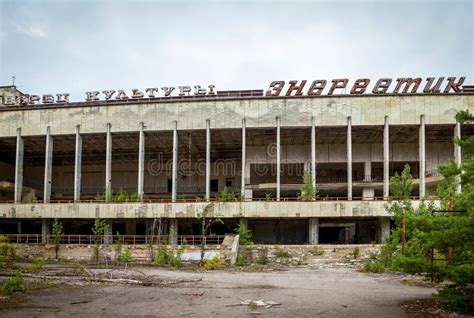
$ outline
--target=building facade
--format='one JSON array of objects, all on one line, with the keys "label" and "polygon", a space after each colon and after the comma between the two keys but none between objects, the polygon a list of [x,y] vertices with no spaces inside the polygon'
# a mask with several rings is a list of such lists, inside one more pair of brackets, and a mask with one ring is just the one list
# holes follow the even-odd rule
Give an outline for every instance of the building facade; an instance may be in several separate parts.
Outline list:
[{"label": "building facade", "polygon": [[[212,232],[219,234],[233,232],[239,221],[247,222],[256,242],[291,244],[339,243],[343,244],[381,242],[390,229],[390,218],[384,207],[389,193],[389,178],[409,164],[414,180],[414,204],[432,195],[441,179],[437,171],[438,165],[454,160],[459,163],[462,159],[459,147],[453,144],[453,138],[473,135],[473,126],[456,124],[455,115],[460,110],[474,111],[474,94],[467,92],[427,94],[345,95],[321,96],[266,96],[258,91],[217,92],[215,96],[188,96],[172,98],[149,98],[56,104],[12,105],[0,107],[0,234],[49,234],[54,217],[64,222],[66,234],[89,234],[94,218],[107,219],[110,233],[128,235],[147,235],[158,218],[163,231],[175,243],[181,235],[199,235],[198,215],[210,202],[214,202],[214,212],[221,216],[224,224],[212,226]],[[305,172],[311,174],[313,183],[319,191],[317,199],[308,201],[298,199]],[[11,91],[4,89],[3,96]]]}]

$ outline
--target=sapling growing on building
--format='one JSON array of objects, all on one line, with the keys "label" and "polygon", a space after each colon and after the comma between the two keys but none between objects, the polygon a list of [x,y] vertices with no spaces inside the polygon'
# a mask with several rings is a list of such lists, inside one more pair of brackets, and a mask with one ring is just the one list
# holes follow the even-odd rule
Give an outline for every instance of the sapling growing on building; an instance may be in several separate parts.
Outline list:
[{"label": "sapling growing on building", "polygon": [[202,211],[197,214],[199,220],[201,225],[201,262],[203,261],[206,242],[206,236],[209,229],[213,224],[223,224],[223,222],[218,214],[214,213],[214,202],[206,205]]},{"label": "sapling growing on building", "polygon": [[92,227],[92,231],[94,235],[94,239],[93,256],[97,263],[99,260],[99,255],[100,247],[103,242],[104,238],[104,235],[108,227],[106,220],[98,218],[96,218],[94,222],[94,226]]},{"label": "sapling growing on building", "polygon": [[319,194],[319,192],[317,188],[313,185],[313,177],[310,172],[305,172],[303,178],[303,185],[302,185],[298,194],[298,199],[304,201],[311,201],[315,199]]},{"label": "sapling growing on building", "polygon": [[59,258],[59,254],[60,244],[64,236],[63,224],[56,219],[54,219],[52,227],[52,233],[53,241],[55,249],[55,258],[57,259]]}]

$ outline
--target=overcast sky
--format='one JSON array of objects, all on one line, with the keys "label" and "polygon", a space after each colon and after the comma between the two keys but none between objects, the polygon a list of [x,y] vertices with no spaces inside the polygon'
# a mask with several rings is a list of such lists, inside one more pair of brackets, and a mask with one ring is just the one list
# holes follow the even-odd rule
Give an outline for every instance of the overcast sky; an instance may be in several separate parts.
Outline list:
[{"label": "overcast sky", "polygon": [[73,100],[82,101],[87,90],[124,89],[202,84],[215,84],[217,89],[266,89],[272,80],[302,80],[369,77],[374,81],[381,77],[467,76],[466,83],[474,84],[473,73],[473,1],[339,1],[335,2],[311,1],[105,1],[16,1],[0,0],[0,63],[1,85],[11,85],[14,75],[19,89],[28,94],[71,93]]}]

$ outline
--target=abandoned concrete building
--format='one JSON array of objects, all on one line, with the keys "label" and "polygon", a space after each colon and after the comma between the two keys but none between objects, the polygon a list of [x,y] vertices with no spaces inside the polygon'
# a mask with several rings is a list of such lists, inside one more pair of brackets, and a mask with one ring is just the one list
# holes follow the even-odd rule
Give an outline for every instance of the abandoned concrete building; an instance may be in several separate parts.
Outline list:
[{"label": "abandoned concrete building", "polygon": [[[421,198],[430,196],[441,179],[437,170],[438,166],[451,160],[462,161],[459,148],[453,144],[453,138],[473,135],[473,126],[456,124],[455,115],[460,109],[474,111],[474,94],[466,92],[427,94],[346,95],[320,96],[265,96],[263,90],[245,91],[217,91],[215,96],[196,96],[91,101],[57,104],[5,105],[5,95],[22,96],[14,87],[2,87],[0,113],[0,234],[35,235],[45,240],[50,233],[53,218],[62,221],[67,235],[89,235],[95,218],[107,219],[109,233],[133,236],[138,242],[148,234],[153,223],[158,217],[164,234],[174,243],[200,232],[197,216],[210,201],[214,202],[214,212],[220,215],[224,223],[212,225],[211,232],[216,235],[234,232],[237,222],[246,221],[257,243],[298,244],[343,244],[381,242],[390,229],[390,218],[384,208],[389,192],[389,178],[409,164],[414,178],[413,200],[416,205]],[[315,200],[304,201],[297,198],[307,170],[320,194]],[[232,197],[227,203],[217,199],[224,192]]]}]

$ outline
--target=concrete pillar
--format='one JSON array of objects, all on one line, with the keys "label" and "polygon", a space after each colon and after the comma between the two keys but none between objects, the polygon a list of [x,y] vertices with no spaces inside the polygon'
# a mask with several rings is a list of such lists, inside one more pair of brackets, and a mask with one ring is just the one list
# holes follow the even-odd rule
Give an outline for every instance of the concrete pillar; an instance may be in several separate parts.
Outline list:
[{"label": "concrete pillar", "polygon": [[178,243],[178,219],[174,218],[170,218],[169,221],[169,244],[172,245],[177,245]]},{"label": "concrete pillar", "polygon": [[276,120],[277,130],[276,135],[277,133],[276,140],[276,157],[277,155],[276,162],[276,171],[277,177],[276,184],[277,182],[276,189],[276,197],[277,201],[280,201],[280,191],[281,183],[280,185],[281,173],[281,155],[280,134],[280,117],[277,117]]},{"label": "concrete pillar", "polygon": [[311,119],[311,172],[313,187],[316,187],[316,144],[315,125],[315,119],[314,115]]},{"label": "concrete pillar", "polygon": [[390,217],[379,217],[379,227],[378,232],[377,230],[379,236],[378,239],[378,243],[385,243],[385,239],[389,236],[390,232]]},{"label": "concrete pillar", "polygon": [[78,201],[80,200],[81,188],[81,174],[82,168],[81,170],[82,160],[82,137],[80,134],[80,125],[77,125],[76,128],[75,154],[74,179],[74,201]]},{"label": "concrete pillar", "polygon": [[[458,168],[460,168],[462,164],[462,153],[461,148],[458,144],[454,144],[454,159],[456,164]],[[461,139],[461,124],[457,122],[454,129],[454,135],[455,139]],[[458,175],[458,185],[456,189],[456,192],[461,192],[461,187],[460,178]]]},{"label": "concrete pillar", "polygon": [[319,218],[309,218],[308,223],[309,227],[308,228],[309,233],[308,238],[309,238],[308,243],[312,245],[320,244],[319,243]]},{"label": "concrete pillar", "polygon": [[144,169],[145,161],[145,143],[144,124],[142,121],[139,125],[139,148],[138,169],[138,181],[137,192],[141,199],[143,199],[144,191],[144,173],[145,167]]},{"label": "concrete pillar", "polygon": [[372,181],[371,170],[371,161],[370,154],[368,154],[368,158],[364,163],[364,181],[370,182]]},{"label": "concrete pillar", "polygon": [[53,148],[53,139],[51,135],[51,131],[50,126],[47,127],[46,138],[45,160],[44,181],[44,192],[43,199],[44,203],[49,203],[51,195],[52,177],[52,170]]},{"label": "concrete pillar", "polygon": [[49,219],[42,219],[42,242],[43,244],[47,244],[48,243],[48,239],[51,234],[51,220]]},{"label": "concrete pillar", "polygon": [[111,123],[107,124],[106,133],[106,157],[105,178],[105,194],[107,203],[110,199],[112,195],[112,186],[111,182],[112,172],[112,144]]},{"label": "concrete pillar", "polygon": [[22,234],[22,225],[21,221],[18,221],[17,224],[17,234]]},{"label": "concrete pillar", "polygon": [[348,200],[352,200],[352,124],[351,117],[348,117],[347,120],[347,196]]},{"label": "concrete pillar", "polygon": [[206,201],[210,201],[210,192],[211,172],[211,142],[210,125],[210,121],[208,118],[206,121],[206,193],[205,197]]},{"label": "concrete pillar", "polygon": [[389,121],[388,116],[385,116],[384,122],[383,145],[383,195],[384,199],[388,199],[389,195],[389,183],[390,179],[389,170],[389,158],[390,153],[389,151],[390,147],[389,140]]},{"label": "concrete pillar", "polygon": [[176,202],[177,196],[177,188],[178,156],[178,142],[177,125],[177,121],[174,121],[173,130],[173,134],[172,165],[172,202]]},{"label": "concrete pillar", "polygon": [[23,170],[24,148],[24,143],[23,138],[21,135],[21,128],[18,128],[17,131],[16,147],[15,170],[15,178],[14,199],[15,203],[21,203],[22,198],[23,184]]},{"label": "concrete pillar", "polygon": [[104,237],[104,244],[113,244],[113,221],[111,220],[107,220],[107,225],[108,225],[106,229],[105,228]]},{"label": "concrete pillar", "polygon": [[242,145],[241,174],[241,195],[244,200],[246,199],[245,187],[246,177],[246,122],[245,118],[243,119],[242,120]]},{"label": "concrete pillar", "polygon": [[424,115],[420,116],[419,139],[419,195],[421,198],[425,196],[425,176],[426,156],[425,158],[426,153],[425,148],[426,147],[425,140],[425,119]]}]

